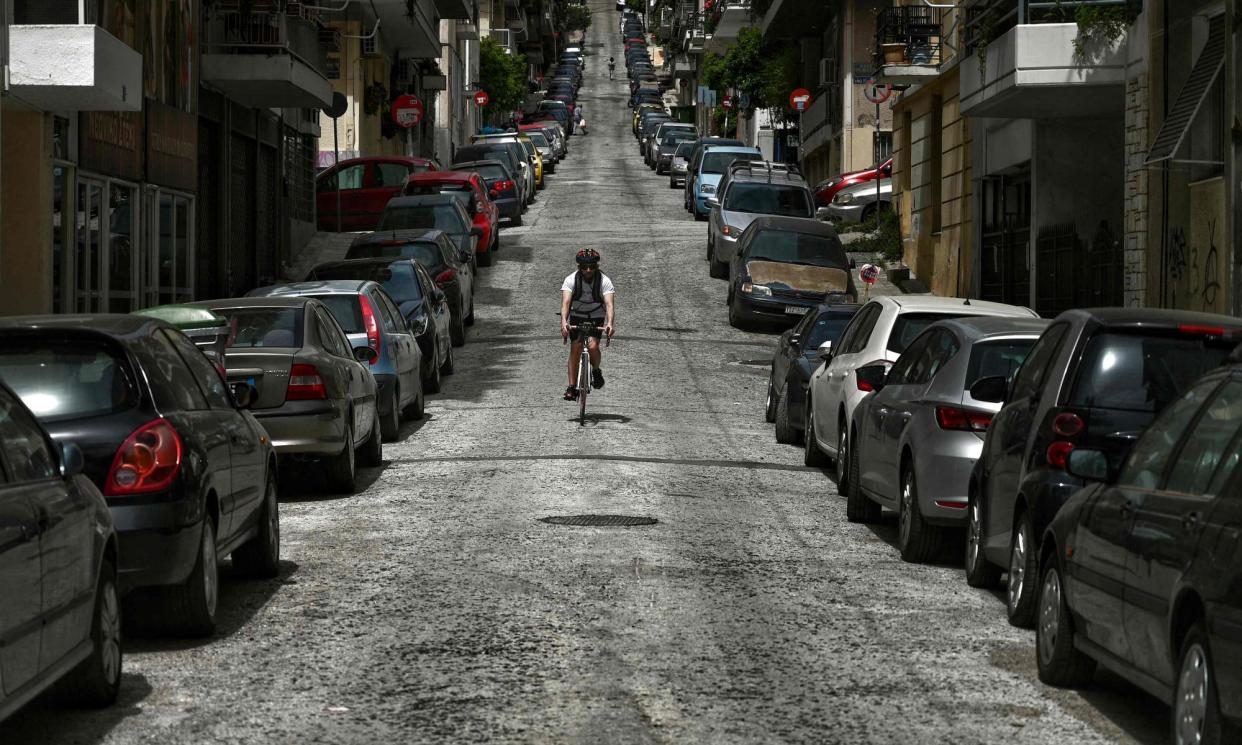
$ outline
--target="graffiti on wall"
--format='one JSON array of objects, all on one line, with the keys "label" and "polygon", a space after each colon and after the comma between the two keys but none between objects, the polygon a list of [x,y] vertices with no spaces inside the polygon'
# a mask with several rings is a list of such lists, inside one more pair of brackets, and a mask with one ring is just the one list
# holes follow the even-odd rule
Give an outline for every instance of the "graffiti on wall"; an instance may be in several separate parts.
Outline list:
[{"label": "graffiti on wall", "polygon": [[1183,227],[1174,228],[1169,238],[1167,257],[1168,287],[1168,307],[1211,312],[1223,312],[1224,297],[1221,279],[1222,273],[1220,249],[1216,246],[1218,219],[1208,218],[1200,225],[1192,228],[1190,238]]}]

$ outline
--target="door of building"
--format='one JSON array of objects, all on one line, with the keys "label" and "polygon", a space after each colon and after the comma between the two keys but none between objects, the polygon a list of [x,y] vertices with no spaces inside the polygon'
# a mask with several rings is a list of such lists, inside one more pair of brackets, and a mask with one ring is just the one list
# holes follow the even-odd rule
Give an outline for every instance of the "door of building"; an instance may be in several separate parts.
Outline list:
[{"label": "door of building", "polygon": [[984,177],[981,186],[981,210],[980,295],[981,299],[1027,306],[1031,305],[1030,288],[1030,255],[1031,187],[1029,162],[1015,173]]}]

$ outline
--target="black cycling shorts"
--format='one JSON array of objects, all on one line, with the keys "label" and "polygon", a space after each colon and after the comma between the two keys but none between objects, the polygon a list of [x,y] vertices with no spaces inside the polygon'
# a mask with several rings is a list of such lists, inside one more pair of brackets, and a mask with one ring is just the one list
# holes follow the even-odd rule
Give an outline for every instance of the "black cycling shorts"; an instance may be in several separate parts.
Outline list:
[{"label": "black cycling shorts", "polygon": [[[589,321],[594,323],[596,327],[594,331],[590,334],[593,338],[598,339],[602,338],[604,322],[604,319],[593,319],[586,317],[576,316],[570,315],[569,326],[576,326],[583,322]],[[581,332],[576,329],[570,329],[570,340],[577,342],[581,337]]]}]

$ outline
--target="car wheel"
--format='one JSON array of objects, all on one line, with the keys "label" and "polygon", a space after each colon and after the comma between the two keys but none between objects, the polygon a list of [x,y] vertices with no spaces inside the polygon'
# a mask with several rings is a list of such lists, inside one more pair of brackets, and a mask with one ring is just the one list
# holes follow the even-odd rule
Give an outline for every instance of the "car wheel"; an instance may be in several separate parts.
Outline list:
[{"label": "car wheel", "polygon": [[522,226],[523,220],[521,213],[512,217],[510,223],[510,227],[518,227]]},{"label": "car wheel", "polygon": [[847,429],[844,422],[839,422],[837,455],[834,462],[835,472],[837,479],[838,493],[844,492],[847,488],[850,478],[849,470]]},{"label": "car wheel", "polygon": [[116,567],[111,561],[103,561],[96,591],[90,634],[92,653],[75,667],[56,688],[58,697],[71,704],[98,707],[110,706],[116,701],[120,685],[122,667],[121,620]]},{"label": "car wheel", "polygon": [[804,464],[809,467],[822,467],[826,465],[827,459],[825,455],[820,449],[816,441],[814,410],[809,397],[806,402],[806,413],[805,417],[806,425],[805,431]]},{"label": "car wheel", "polygon": [[765,410],[765,421],[770,423],[775,421],[778,402],[778,396],[775,389],[774,382],[775,370],[774,366],[770,373],[767,389],[767,394]]},{"label": "car wheel", "polygon": [[1010,560],[1006,596],[1008,619],[1012,625],[1023,628],[1029,628],[1034,624],[1036,597],[1036,588],[1032,586],[1038,574],[1038,559],[1033,546],[1033,537],[1029,514],[1023,513],[1020,517],[1011,541]]},{"label": "car wheel", "polygon": [[473,326],[475,322],[475,316],[474,301],[473,294],[472,295],[467,314],[465,315],[464,322],[465,326]]},{"label": "car wheel", "polygon": [[450,345],[447,351],[444,362],[439,369],[440,375],[449,375],[454,373],[455,369],[455,363],[454,354],[451,345]]},{"label": "car wheel", "polygon": [[898,547],[903,561],[914,563],[925,563],[938,554],[941,547],[941,529],[927,523],[921,511],[918,498],[916,477],[914,471],[913,463],[909,463],[903,474],[899,504],[899,522]]},{"label": "car wheel", "polygon": [[459,311],[457,314],[450,314],[450,338],[452,346],[457,347],[462,347],[465,343],[465,324],[463,320],[463,313]]},{"label": "car wheel", "polygon": [[280,534],[279,525],[279,513],[276,478],[274,473],[269,473],[263,502],[258,519],[258,532],[256,536],[234,551],[232,555],[234,566],[247,576],[258,578],[271,578],[277,576],[279,569]]},{"label": "car wheel", "polygon": [[414,421],[421,420],[425,414],[425,392],[421,385],[414,400],[403,409],[402,414],[407,420]]},{"label": "car wheel", "polygon": [[[394,385],[388,406],[388,412],[379,419],[381,437],[384,442],[394,442],[399,436],[401,408],[399,404],[400,398],[400,389]],[[369,451],[370,438],[364,446],[364,452]],[[364,465],[375,465],[368,463]]]},{"label": "car wheel", "polygon": [[669,189],[675,189],[678,187],[677,186],[674,180],[670,179],[669,184]]},{"label": "car wheel", "polygon": [[691,209],[693,213],[695,221],[699,221],[699,222],[707,220],[707,216],[699,213],[696,207]]},{"label": "car wheel", "polygon": [[195,564],[188,577],[182,584],[164,589],[164,604],[163,615],[172,633],[182,636],[200,638],[214,633],[218,602],[219,578],[215,521],[209,514],[203,518],[199,547]]},{"label": "car wheel", "polygon": [[355,493],[357,489],[355,453],[354,442],[352,432],[352,413],[350,413],[345,424],[345,433],[342,451],[337,455],[328,460],[326,467],[326,480],[329,488],[335,491],[347,494]]},{"label": "car wheel", "polygon": [[1172,726],[1173,742],[1179,745],[1186,743],[1200,743],[1216,745],[1226,742],[1237,742],[1238,731],[1222,719],[1219,702],[1219,693],[1216,686],[1218,678],[1202,621],[1195,621],[1182,641],[1173,707]]},{"label": "car wheel", "polygon": [[735,295],[729,303],[728,310],[728,319],[731,326],[740,330],[745,330],[750,327],[743,315],[739,301]]},{"label": "car wheel", "polygon": [[879,504],[871,500],[863,494],[860,484],[860,456],[855,451],[849,451],[844,454],[839,454],[839,460],[848,458],[849,479],[846,488],[846,511],[847,521],[854,523],[872,523],[877,521],[881,514],[881,508]]},{"label": "car wheel", "polygon": [[710,229],[709,232],[706,247],[705,258],[708,262],[712,262],[714,251],[714,246],[711,237]]},{"label": "car wheel", "polygon": [[1050,561],[1045,570],[1039,595],[1039,616],[1036,633],[1038,675],[1041,681],[1050,685],[1065,687],[1073,687],[1082,685],[1089,681],[1096,665],[1094,660],[1075,648],[1073,641],[1073,624],[1064,592],[1064,587],[1056,561]]},{"label": "car wheel", "polygon": [[964,561],[966,580],[971,587],[992,589],[1000,583],[1001,569],[987,560],[984,551],[985,532],[982,510],[982,504],[972,488],[968,501],[968,521]]},{"label": "car wheel", "polygon": [[486,267],[493,265],[493,253],[490,247],[487,251],[481,254],[476,254],[476,259],[479,266]]},{"label": "car wheel", "polygon": [[[442,385],[443,366],[437,364],[433,357],[429,364],[429,373],[422,377],[422,386],[424,391],[435,393],[440,392]],[[449,355],[451,356],[451,344]]]},{"label": "car wheel", "polygon": [[789,398],[788,393],[784,396],[780,396],[774,392],[773,396],[777,396],[777,405],[774,420],[775,424],[774,428],[776,442],[784,444],[795,444],[797,440],[797,431],[792,427],[789,417]]},{"label": "car wheel", "polygon": [[[384,439],[384,424],[378,413],[378,403],[374,408],[374,422],[371,433],[368,437],[358,448],[356,459],[357,464],[367,467],[377,467],[382,465],[382,443]],[[392,403],[396,405],[396,398]]]}]

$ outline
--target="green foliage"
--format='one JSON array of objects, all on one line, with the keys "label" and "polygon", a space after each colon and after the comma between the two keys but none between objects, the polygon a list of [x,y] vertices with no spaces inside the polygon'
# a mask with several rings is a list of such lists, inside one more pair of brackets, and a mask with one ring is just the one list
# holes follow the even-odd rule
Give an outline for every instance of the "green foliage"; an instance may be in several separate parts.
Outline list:
[{"label": "green foliage", "polygon": [[795,88],[799,73],[797,52],[794,46],[765,42],[759,29],[751,27],[742,30],[723,56],[708,54],[700,58],[699,79],[701,84],[718,91],[723,96],[726,89],[733,89],[740,95],[750,96],[752,108],[783,107],[791,91]]},{"label": "green foliage", "polygon": [[626,6],[638,12],[643,12],[645,9],[644,0],[626,0]]},{"label": "green foliage", "polygon": [[896,213],[890,209],[883,209],[878,212],[878,227],[875,221],[861,224],[860,228],[869,234],[847,245],[847,250],[853,252],[874,252],[880,254],[885,260],[894,261],[903,259],[903,248],[900,230],[900,222]]},{"label": "green foliage", "polygon": [[522,106],[527,92],[527,78],[525,57],[507,54],[502,46],[490,37],[484,37],[480,44],[479,86],[489,94],[489,103],[484,109],[485,116],[508,112]]},{"label": "green foliage", "polygon": [[553,14],[554,28],[563,35],[575,31],[584,31],[591,25],[591,10],[586,5],[571,5],[565,0],[557,0],[553,8]]},{"label": "green foliage", "polygon": [[719,91],[728,85],[725,75],[725,66],[724,57],[714,54],[704,54],[699,61],[698,79],[700,84],[708,88]]}]

